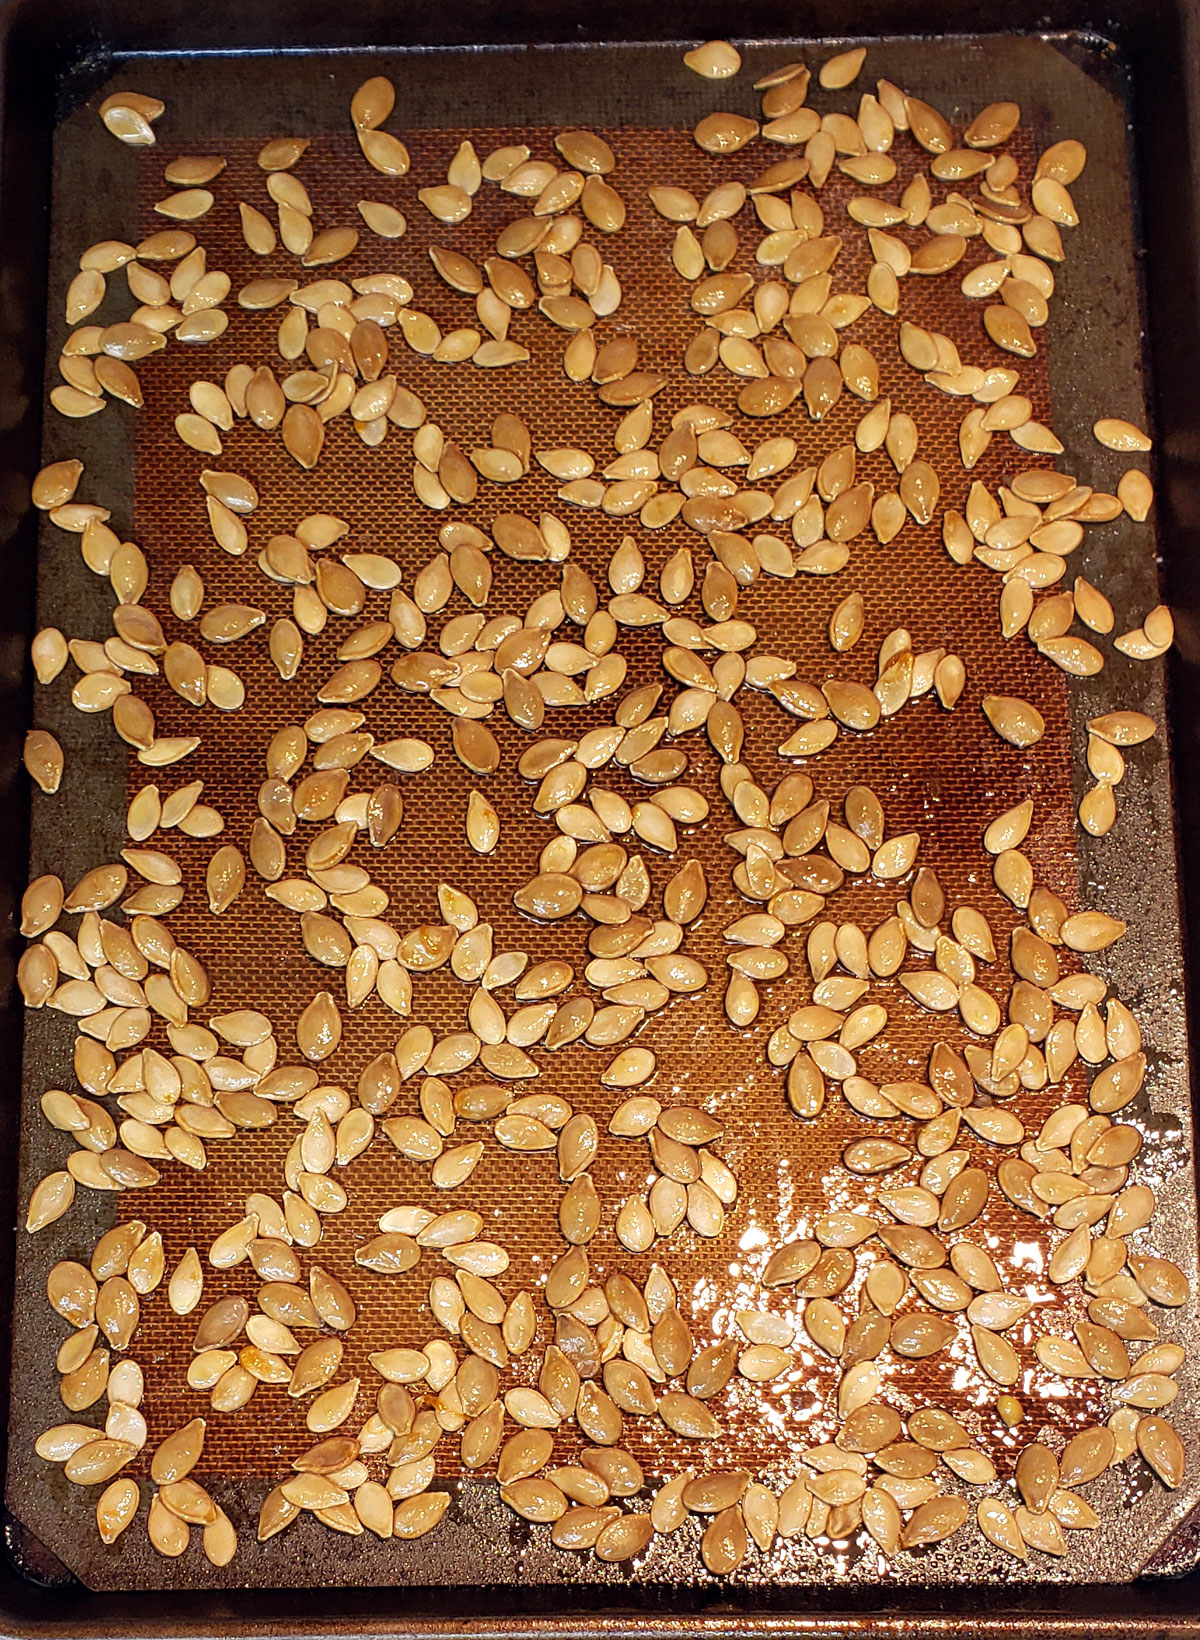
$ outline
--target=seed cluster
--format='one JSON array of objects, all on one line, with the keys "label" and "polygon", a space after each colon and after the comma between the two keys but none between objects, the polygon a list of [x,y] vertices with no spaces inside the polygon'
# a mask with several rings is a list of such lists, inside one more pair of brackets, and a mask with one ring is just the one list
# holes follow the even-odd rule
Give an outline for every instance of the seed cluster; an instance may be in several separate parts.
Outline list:
[{"label": "seed cluster", "polygon": [[[297,700],[296,721],[272,726],[248,834],[232,838],[199,782],[138,788],[125,815],[128,846],[73,885],[39,876],[22,900],[22,997],[75,1018],[74,1091],[47,1089],[41,1113],[78,1147],[31,1191],[26,1227],[39,1232],[69,1212],[76,1192],[147,1189],[249,1131],[294,1124],[283,1164],[202,1254],[131,1218],[49,1273],[48,1300],[72,1330],[57,1353],[62,1401],[72,1415],[106,1403],[105,1421],[55,1424],[36,1444],[75,1484],[101,1486],[97,1526],[111,1544],[142,1509],[143,1369],[132,1355],[144,1300],[196,1318],[186,1387],[233,1415],[263,1388],[295,1399],[307,1444],[261,1506],[260,1542],[308,1512],[338,1532],[414,1539],[438,1526],[453,1497],[436,1483],[438,1444],[456,1439],[462,1469],[496,1474],[502,1500],[561,1547],[628,1562],[695,1515],[707,1571],[724,1576],[780,1538],[870,1539],[886,1557],[942,1542],[973,1517],[987,1541],[1016,1558],[1067,1553],[1069,1532],[1099,1524],[1079,1488],[1138,1453],[1167,1487],[1183,1481],[1185,1450],[1166,1417],[1184,1356],[1154,1316],[1188,1301],[1185,1275],[1142,1242],[1157,1202],[1135,1171],[1143,1136],[1129,1115],[1148,1064],[1133,1013],[1082,960],[1119,940],[1125,925],[1100,909],[1070,910],[1024,853],[1035,803],[978,818],[996,892],[1021,916],[1006,951],[979,905],[949,902],[918,831],[895,830],[870,786],[820,790],[820,754],[933,696],[948,713],[970,696],[962,658],[896,627],[880,644],[871,681],[829,674],[825,657],[765,653],[750,615],[758,579],[839,575],[859,542],[937,525],[949,561],[995,572],[999,627],[1072,677],[1097,674],[1117,618],[1103,592],[1067,568],[1089,525],[1150,513],[1151,480],[1134,467],[1105,495],[1052,465],[1064,448],[1019,385],[1049,315],[1085,148],[1056,141],[1026,181],[1006,145],[1021,122],[1015,103],[989,105],[957,135],[939,111],[882,79],[852,115],[811,106],[809,67],[795,61],[761,78],[762,119],[708,113],[693,134],[708,155],[745,156],[704,199],[667,181],[649,191],[663,230],[661,271],[698,324],[681,360],[642,361],[654,342],[621,328],[619,153],[597,132],[559,131],[554,158],[464,143],[414,201],[448,232],[424,265],[342,279],[323,271],[408,229],[394,202],[362,198],[359,226],[322,226],[301,168],[310,139],[278,137],[259,152],[265,199],[238,204],[245,246],[271,268],[235,292],[197,237],[227,162],[218,155],[173,159],[156,210],[172,227],[87,248],[65,298],[68,337],[50,403],[69,419],[144,403],[137,370],[172,343],[211,343],[243,312],[280,311],[277,356],[194,381],[173,430],[207,461],[197,502],[215,547],[241,563],[243,600],[211,603],[195,566],[180,568],[161,614],[144,604],[150,566],[98,503],[77,499],[84,463],[60,459],[37,474],[32,496],[117,597],[104,642],[39,631],[31,655],[41,685],[75,664],[74,706],[110,719],[144,769],[185,764],[201,736],[161,734],[137,681],[160,677],[191,709],[241,710],[247,687],[220,655],[260,643]],[[677,1232],[720,1239],[739,1199],[721,1120],[672,1098],[650,1042],[656,1014],[721,983],[728,1028],[745,1032],[778,982],[797,1003],[767,1041],[782,1108],[812,1124],[835,1099],[864,1121],[803,1238],[769,1249],[760,1270],[761,1307],[737,1309],[722,1337],[697,1340],[669,1265]],[[466,1187],[488,1144],[557,1162],[561,1239],[538,1291],[505,1289],[511,1254],[475,1207],[393,1206],[353,1257],[375,1279],[422,1268],[437,1336],[371,1352],[369,1385],[342,1367],[361,1304],[319,1258],[353,1191],[353,1162],[381,1137],[435,1191]],[[375,737],[371,714],[384,682],[445,712],[453,755],[478,781],[457,824],[478,857],[502,851],[509,827],[556,827],[513,905],[531,922],[587,929],[584,962],[497,949],[485,905],[443,881],[435,921],[401,927],[370,865],[403,832],[406,781],[437,761],[428,739]],[[295,940],[329,979],[299,1014],[293,1055],[267,1013],[230,998],[169,927],[184,897],[183,842],[212,843],[204,884],[212,918],[253,894],[295,913]],[[1004,1476],[950,1410],[890,1404],[888,1366],[966,1347],[1016,1428],[1036,1371],[1109,1389],[1113,1412],[1055,1450],[1034,1440]],[[498,410],[486,445],[460,447],[401,378],[406,356],[489,370],[519,404],[521,364],[560,348],[564,394],[586,387],[614,413],[613,454],[539,443],[523,415]],[[787,1485],[703,1463],[728,1387],[785,1381],[805,1346],[837,1365],[836,1439],[799,1450]],[[347,421],[367,449],[401,439],[440,548],[410,579],[387,553],[353,550],[354,521],[319,509],[326,428]],[[237,1528],[201,1483],[206,1421],[154,1435],[147,1534],[162,1556],[183,1555],[195,1525],[215,1567],[237,1553]],[[711,892],[687,835],[717,817],[687,771],[701,738],[718,761],[737,914],[724,928],[720,979],[686,948]],[[222,465],[223,437],[244,423],[275,439],[310,478],[314,510],[262,540],[255,483]],[[894,317],[894,350],[943,416],[965,401],[953,473],[921,459],[918,423],[880,394],[880,362],[853,332],[865,313]],[[1126,755],[1156,732],[1145,714],[1117,706],[1089,721],[1082,828],[1110,831]],[[557,482],[560,503],[625,521],[600,585],[574,559],[564,517],[513,511],[494,486],[520,485],[535,465]],[[901,315],[907,279],[949,277],[977,238],[992,252],[960,277],[961,297],[981,311],[977,361]],[[923,1079],[873,1081],[863,1060],[897,1008],[945,1016]],[[971,1230],[999,1192],[1044,1247],[1044,1290],[1016,1288]],[[390,82],[371,78],[349,104],[365,175],[408,176]],[[546,1055],[578,1045],[604,1052],[596,1086],[625,1095],[605,1123],[540,1085]],[[349,1089],[322,1072],[368,1006],[405,1022]],[[622,1440],[635,1419],[696,1443],[696,1468],[650,1479]],[[694,402],[656,430],[654,401],[672,376],[736,378],[737,416]],[[983,692],[985,722],[1010,747],[1035,748],[1047,725],[1034,701]],[[451,242],[485,188],[517,207],[481,263]],[[99,110],[114,137],[151,149],[162,102],[122,92]],[[605,1203],[590,1170],[605,1144],[643,1156],[646,1188]],[[462,1029],[440,1036],[419,1020],[424,977],[445,970],[462,986]],[[896,886],[895,911],[870,929],[837,917],[833,897],[856,880]],[[776,747],[749,747],[741,691],[769,696],[797,725]],[[1019,1102],[1083,1066],[1089,1092],[1028,1129]],[[1113,642],[1128,658],[1157,660],[1174,638],[1162,605]],[[868,623],[862,593],[849,591],[828,622],[830,655],[850,658]],[[504,561],[547,566],[547,586],[520,614],[504,610]],[[65,760],[53,735],[32,729],[25,766],[45,793],[59,790]],[[996,436],[1011,443],[1016,468],[996,493],[969,475]],[[530,814],[501,813],[486,784],[507,763],[528,786]],[[846,394],[864,405],[851,442],[828,449],[819,426]],[[709,41],[684,61],[713,81],[741,71],[734,46]],[[347,622],[331,675],[305,676],[306,640]],[[844,91],[864,66],[863,47],[824,61],[814,90]],[[839,289],[839,257],[848,242],[870,247],[865,290]],[[1097,441],[1133,455],[1151,442],[1127,421],[1097,419]],[[89,323],[121,271],[136,309],[118,324]],[[630,652],[656,642],[660,681],[627,688]],[[469,301],[476,321],[447,331],[418,302]],[[657,1258],[636,1281],[597,1252],[610,1233],[618,1251]],[[821,200],[834,168],[859,188],[835,222]],[[896,487],[859,480],[858,459],[885,452]],[[691,535],[651,569],[655,537],[678,521]],[[608,703],[612,720],[573,734],[572,708]],[[220,1272],[249,1264],[255,1300],[221,1289]],[[921,158],[897,198],[895,146]],[[571,1425],[587,1444],[567,1463],[554,1433]],[[846,1180],[868,1193],[863,1211],[836,1205]],[[1082,1291],[1073,1324],[1055,1305]],[[749,166],[760,141],[783,157]]]}]

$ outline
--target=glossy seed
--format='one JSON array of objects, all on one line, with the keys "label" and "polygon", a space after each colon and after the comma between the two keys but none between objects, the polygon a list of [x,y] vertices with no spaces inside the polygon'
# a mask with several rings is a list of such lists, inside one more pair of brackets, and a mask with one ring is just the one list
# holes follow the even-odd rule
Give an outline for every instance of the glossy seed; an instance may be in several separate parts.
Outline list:
[{"label": "glossy seed", "polygon": [[1035,744],[1045,732],[1044,718],[1032,704],[1018,697],[987,695],[982,702],[984,713],[1000,738],[1017,747],[1024,748]]},{"label": "glossy seed", "polygon": [[727,79],[737,74],[741,66],[741,56],[734,46],[724,41],[710,41],[685,53],[683,61],[696,74],[709,79]]},{"label": "glossy seed", "polygon": [[1101,418],[1094,423],[1093,430],[1096,439],[1108,449],[1125,452],[1145,452],[1151,448],[1151,439],[1140,429],[1130,422],[1115,418]]}]

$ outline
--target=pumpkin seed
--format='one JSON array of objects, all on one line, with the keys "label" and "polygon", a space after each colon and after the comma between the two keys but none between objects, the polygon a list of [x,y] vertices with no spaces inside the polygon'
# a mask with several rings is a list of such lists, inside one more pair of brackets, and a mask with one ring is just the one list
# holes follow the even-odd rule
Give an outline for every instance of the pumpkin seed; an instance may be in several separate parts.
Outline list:
[{"label": "pumpkin seed", "polygon": [[692,71],[707,79],[727,79],[737,74],[741,66],[741,56],[734,46],[724,41],[710,41],[685,53],[683,60]]}]

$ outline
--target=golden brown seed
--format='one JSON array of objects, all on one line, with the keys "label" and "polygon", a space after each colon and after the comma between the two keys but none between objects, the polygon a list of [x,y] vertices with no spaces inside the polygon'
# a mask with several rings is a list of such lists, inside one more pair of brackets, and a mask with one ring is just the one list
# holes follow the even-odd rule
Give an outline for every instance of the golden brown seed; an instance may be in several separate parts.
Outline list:
[{"label": "golden brown seed", "polygon": [[901,1536],[901,1545],[906,1548],[913,1548],[942,1541],[958,1530],[967,1518],[969,1507],[965,1499],[955,1496],[945,1496],[933,1499],[920,1505],[909,1519]]},{"label": "golden brown seed", "polygon": [[596,1540],[594,1548],[598,1559],[611,1563],[632,1559],[647,1547],[654,1533],[654,1528],[649,1515],[626,1513],[611,1521],[602,1530]]},{"label": "golden brown seed", "polygon": [[1045,732],[1044,719],[1032,704],[1017,697],[989,695],[982,702],[984,712],[997,734],[1012,745],[1023,748],[1035,744]]},{"label": "golden brown seed", "polygon": [[741,1508],[735,1505],[715,1515],[706,1527],[701,1540],[701,1554],[706,1566],[714,1575],[725,1576],[736,1570],[744,1558],[748,1547],[747,1535]]},{"label": "golden brown seed", "polygon": [[866,56],[866,47],[857,47],[828,59],[822,66],[818,76],[820,85],[826,89],[841,89],[851,84],[858,75]]},{"label": "golden brown seed", "polygon": [[1094,423],[1093,431],[1097,440],[1107,448],[1123,452],[1145,452],[1151,448],[1152,442],[1148,435],[1132,423],[1116,418],[1101,418]]},{"label": "golden brown seed", "polygon": [[977,1517],[981,1533],[997,1546],[1004,1549],[1023,1562],[1027,1559],[1027,1549],[1014,1512],[999,1498],[981,1499],[977,1507]]},{"label": "golden brown seed", "polygon": [[57,1171],[46,1176],[35,1186],[30,1198],[26,1216],[26,1231],[35,1232],[60,1219],[70,1208],[75,1196],[75,1180],[69,1172]]},{"label": "golden brown seed", "polygon": [[683,61],[693,72],[707,79],[727,79],[737,74],[741,66],[741,56],[735,47],[725,41],[710,41],[685,53]]},{"label": "golden brown seed", "polygon": [[1186,1468],[1186,1452],[1180,1437],[1166,1419],[1150,1414],[1140,1417],[1136,1427],[1136,1437],[1138,1450],[1166,1487],[1175,1489],[1181,1484]]},{"label": "golden brown seed", "polygon": [[736,114],[728,113],[716,113],[703,118],[695,128],[693,134],[697,145],[709,153],[725,155],[735,153],[755,137],[759,130],[758,122]]},{"label": "golden brown seed", "polygon": [[43,792],[52,794],[58,790],[64,769],[64,757],[62,749],[55,737],[46,730],[29,730],[24,738],[23,759],[26,770]]}]

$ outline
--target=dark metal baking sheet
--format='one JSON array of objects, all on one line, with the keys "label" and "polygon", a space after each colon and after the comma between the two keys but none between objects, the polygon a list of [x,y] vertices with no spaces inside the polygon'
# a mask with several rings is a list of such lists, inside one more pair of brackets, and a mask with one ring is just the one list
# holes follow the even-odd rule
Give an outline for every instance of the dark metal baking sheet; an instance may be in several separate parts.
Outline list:
[{"label": "dark metal baking sheet", "polygon": [[[1068,45],[1058,42],[1048,45],[1041,42],[1021,42],[1022,47],[1030,46],[1036,54],[1056,53],[1065,65],[1073,58],[1088,66],[1071,71],[1079,74],[1080,82],[1076,89],[1086,102],[1089,90],[1106,102],[1111,119],[1109,129],[1115,175],[1121,175],[1122,165],[1124,99],[1126,90],[1119,73],[1108,59],[1107,53],[1093,45]],[[1137,345],[1133,327],[1121,313],[1110,305],[1106,310],[1081,315],[1081,331],[1072,337],[1067,337],[1061,314],[1056,314],[1059,352],[1065,347],[1071,348],[1071,360],[1078,359],[1082,344],[1111,359],[1119,356],[1119,350],[1123,348],[1132,371],[1136,366]],[[1164,777],[1148,782],[1148,790],[1143,794],[1147,800],[1149,824],[1145,835],[1167,853],[1159,859],[1159,867],[1171,851],[1171,805],[1169,785]],[[179,65],[143,62],[137,65],[137,83],[151,87],[153,74],[161,70],[168,78],[172,74],[192,75],[199,65],[194,63]],[[1176,1002],[1170,997],[1168,985],[1162,993],[1162,1005],[1168,1017],[1168,1025],[1175,1033],[1173,1046],[1183,1064],[1180,1011]],[[1071,427],[1071,412],[1070,393],[1060,403],[1058,366],[1055,362],[1055,425],[1061,428]],[[916,68],[909,73],[908,82],[916,89],[922,89],[920,63],[929,64],[930,58],[926,46],[914,47]],[[516,69],[518,73],[509,73],[506,82],[506,94],[517,77],[521,64],[529,62],[525,55],[508,61],[505,66]],[[1071,429],[1073,445],[1076,433],[1087,427],[1087,400],[1079,406],[1078,427]],[[1054,104],[1056,123],[1062,109],[1061,86],[1056,85],[1047,94],[1060,99]],[[748,1604],[758,1606],[774,1604],[774,1599],[756,1594],[750,1597]],[[929,84],[928,93],[934,101],[939,100],[935,75]],[[1136,414],[1139,408],[1135,403],[1118,407],[1126,413]],[[315,67],[314,59],[294,59],[295,64]],[[96,857],[95,847],[82,850],[89,862]],[[78,89],[94,90],[95,77],[89,76],[86,86],[82,85]],[[964,97],[964,102],[973,103],[984,100],[984,94],[977,96]],[[1128,213],[1119,210],[1114,213],[1120,221],[1129,221]],[[220,79],[220,73],[210,73],[207,78],[215,85]],[[97,766],[97,779],[104,779],[104,770],[102,764]],[[105,217],[105,231],[112,231],[111,218]],[[1095,158],[1097,151],[1089,132],[1089,145]],[[1102,330],[1105,317],[1111,322],[1107,334]],[[404,71],[389,63],[388,70],[395,73]],[[1132,266],[1131,260],[1123,271],[1127,279]],[[1072,257],[1073,265],[1080,266],[1082,258]],[[592,65],[598,60],[589,52],[587,57]],[[1161,875],[1148,876],[1150,881],[1161,881]],[[957,41],[952,49],[942,43],[941,50],[958,49]],[[340,86],[335,101],[341,109]],[[350,74],[345,83],[354,83],[354,75]],[[1140,595],[1139,604],[1151,601]],[[1010,88],[1013,82],[1010,78],[1003,83]],[[627,80],[636,83],[636,76],[627,76]],[[698,1606],[706,1597],[701,1594],[697,1601]],[[74,226],[71,240],[77,242]],[[1037,95],[1036,88],[1032,97],[1036,105]],[[1149,589],[1143,582],[1142,595]],[[1185,625],[1184,642],[1186,647],[1187,637]],[[850,1598],[849,1591],[844,1591],[845,1597]],[[717,1623],[723,1624],[724,1619],[716,1619]],[[1108,179],[1110,186],[1113,178],[1109,175]],[[91,839],[95,845],[100,839]],[[1072,129],[1080,129],[1077,123]],[[1102,864],[1100,870],[1108,870]],[[40,1299],[40,1291],[35,1295]]]}]

